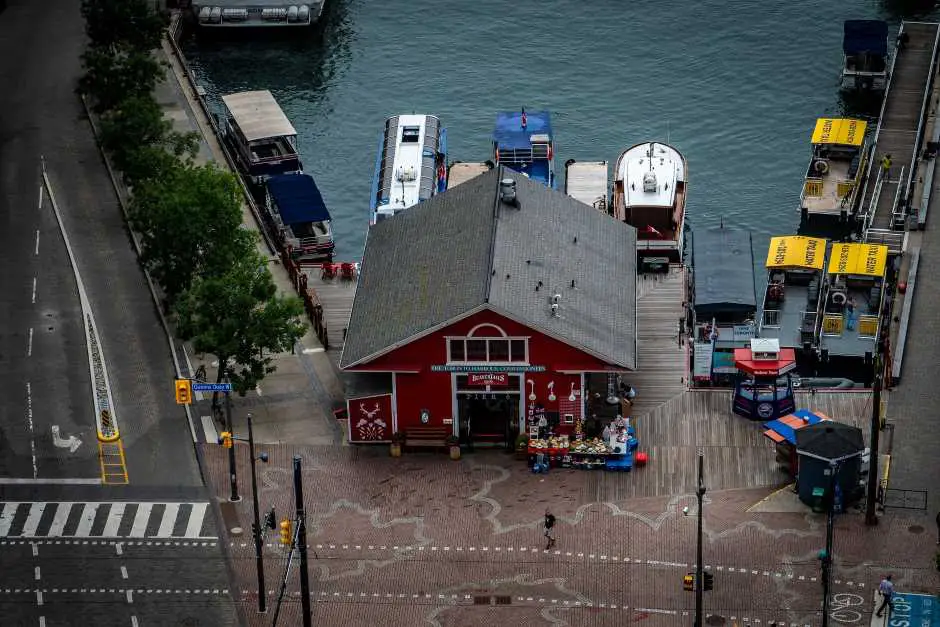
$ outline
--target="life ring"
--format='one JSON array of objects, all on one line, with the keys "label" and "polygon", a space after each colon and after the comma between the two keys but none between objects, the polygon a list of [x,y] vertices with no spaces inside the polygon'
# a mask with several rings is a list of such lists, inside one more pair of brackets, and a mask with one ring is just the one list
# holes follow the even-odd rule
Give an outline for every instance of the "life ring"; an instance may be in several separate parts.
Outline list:
[{"label": "life ring", "polygon": [[768,294],[771,299],[777,301],[782,301],[785,293],[783,285],[778,283],[774,283],[769,286]]},{"label": "life ring", "polygon": [[440,181],[444,181],[446,178],[446,169],[444,163],[441,163],[438,168],[438,177]]},{"label": "life ring", "polygon": [[845,292],[833,292],[831,299],[834,305],[842,305],[846,303],[847,298]]},{"label": "life ring", "polygon": [[819,174],[825,174],[829,172],[829,165],[827,161],[823,160],[816,160],[812,168]]}]

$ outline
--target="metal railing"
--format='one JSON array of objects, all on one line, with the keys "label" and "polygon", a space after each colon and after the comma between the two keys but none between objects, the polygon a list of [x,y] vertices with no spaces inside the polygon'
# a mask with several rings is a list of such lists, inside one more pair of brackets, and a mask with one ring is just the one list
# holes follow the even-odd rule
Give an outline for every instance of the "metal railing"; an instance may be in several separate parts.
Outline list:
[{"label": "metal railing", "polygon": [[823,190],[823,180],[819,178],[806,178],[804,186],[804,195],[810,197],[821,197]]},{"label": "metal railing", "polygon": [[873,220],[884,182],[884,169],[879,167],[877,177],[872,195],[866,212],[862,217],[862,233],[866,232],[869,228]]},{"label": "metal railing", "polygon": [[765,310],[762,311],[761,327],[774,328],[780,328],[780,310]]},{"label": "metal railing", "polygon": [[[905,200],[910,199],[911,187],[914,182],[924,134],[926,121],[928,117],[929,103],[937,71],[938,55],[938,47],[940,47],[940,25],[938,25],[931,56],[930,67],[921,105],[918,127],[913,147],[913,154],[909,168],[908,179],[905,188]],[[899,187],[901,179],[899,177]]]},{"label": "metal railing", "polygon": [[850,196],[855,186],[855,180],[842,180],[837,182],[837,196],[841,199],[845,200]]},{"label": "metal railing", "polygon": [[892,205],[891,224],[892,227],[898,224],[899,219],[903,224],[904,217],[903,219],[904,209],[901,194],[902,187],[900,186],[904,176],[905,168],[903,165],[898,180],[898,186],[894,200]]},{"label": "metal railing", "polygon": [[824,314],[822,324],[822,334],[828,336],[841,336],[844,325],[844,318],[842,314]]},{"label": "metal railing", "polygon": [[880,318],[878,315],[873,315],[867,314],[865,315],[860,315],[856,322],[859,337],[872,339],[878,337]]}]

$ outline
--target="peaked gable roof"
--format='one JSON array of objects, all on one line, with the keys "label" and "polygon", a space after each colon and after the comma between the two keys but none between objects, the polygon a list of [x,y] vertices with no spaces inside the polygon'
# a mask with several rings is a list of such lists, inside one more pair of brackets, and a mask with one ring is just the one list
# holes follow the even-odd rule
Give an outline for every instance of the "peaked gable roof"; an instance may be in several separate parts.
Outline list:
[{"label": "peaked gable roof", "polygon": [[[629,369],[635,368],[636,229],[511,170],[499,167],[370,227],[340,366],[344,368],[358,365],[463,316],[486,307],[609,362]],[[500,201],[499,182],[507,177],[515,181],[517,202],[514,206]],[[558,316],[551,315],[551,297],[559,294]]]}]

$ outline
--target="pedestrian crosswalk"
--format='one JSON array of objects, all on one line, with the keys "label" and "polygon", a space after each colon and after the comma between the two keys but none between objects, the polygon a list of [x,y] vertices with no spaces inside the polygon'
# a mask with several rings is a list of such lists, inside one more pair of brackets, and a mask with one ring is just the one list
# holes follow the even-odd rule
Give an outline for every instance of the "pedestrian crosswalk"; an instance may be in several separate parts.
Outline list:
[{"label": "pedestrian crosswalk", "polygon": [[207,519],[209,502],[4,502],[0,501],[0,538],[12,537],[129,538],[159,538],[214,539],[212,519]]}]

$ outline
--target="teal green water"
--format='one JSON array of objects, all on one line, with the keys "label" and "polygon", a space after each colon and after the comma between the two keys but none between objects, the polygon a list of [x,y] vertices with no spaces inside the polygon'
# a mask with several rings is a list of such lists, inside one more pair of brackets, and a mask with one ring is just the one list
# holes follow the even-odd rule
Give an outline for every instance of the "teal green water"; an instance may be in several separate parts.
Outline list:
[{"label": "teal green water", "polygon": [[697,2],[674,0],[477,0],[473,2],[331,0],[323,28],[300,40],[187,40],[184,49],[195,72],[217,107],[219,94],[269,88],[297,129],[305,170],[316,178],[333,215],[338,259],[360,259],[367,229],[370,185],[379,136],[386,116],[411,112],[439,114],[448,130],[449,160],[480,161],[489,158],[489,138],[497,109],[551,109],[555,128],[556,166],[561,176],[566,159],[615,161],[621,150],[640,141],[668,141],[684,152],[690,165],[688,220],[694,229],[724,224],[752,230],[759,264],[771,235],[794,233],[799,223],[798,202],[804,168],[809,157],[809,139],[816,117],[844,112],[838,92],[843,20],[875,18],[890,20],[894,38],[900,18],[936,21],[940,16],[936,9],[913,11],[902,3],[871,0],[701,0]]}]

